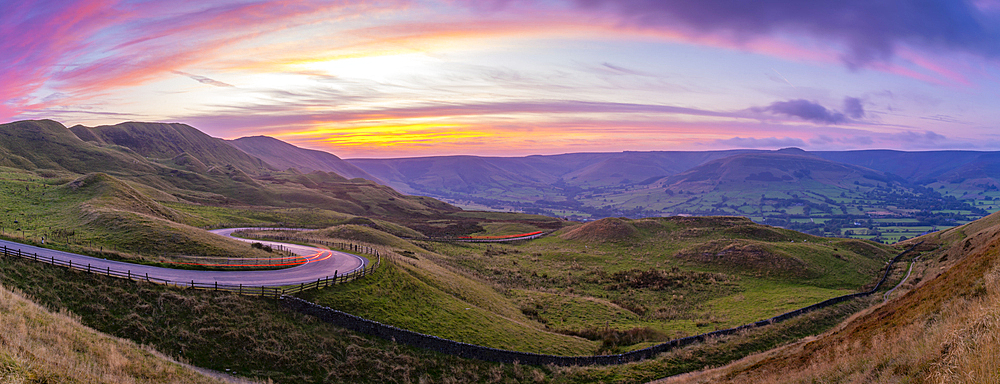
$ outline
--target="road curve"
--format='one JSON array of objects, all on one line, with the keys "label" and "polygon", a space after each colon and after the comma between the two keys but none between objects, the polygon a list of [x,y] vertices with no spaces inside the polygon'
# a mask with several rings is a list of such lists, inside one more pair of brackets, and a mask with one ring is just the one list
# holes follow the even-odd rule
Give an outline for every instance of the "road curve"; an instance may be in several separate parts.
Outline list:
[{"label": "road curve", "polygon": [[[286,269],[253,271],[208,271],[173,269],[110,260],[33,246],[4,240],[0,240],[0,246],[30,254],[37,254],[39,259],[54,260],[81,266],[88,266],[96,271],[110,269],[130,273],[135,276],[146,276],[180,285],[189,285],[193,283],[200,286],[212,284],[238,286],[284,286],[315,282],[320,279],[341,275],[364,268],[369,261],[363,257],[341,252],[300,245],[266,241],[251,240],[272,246],[279,245],[297,255],[308,256],[310,261],[304,264]],[[209,231],[216,234],[247,242],[252,241],[233,237],[231,233],[245,228],[229,228]]]}]

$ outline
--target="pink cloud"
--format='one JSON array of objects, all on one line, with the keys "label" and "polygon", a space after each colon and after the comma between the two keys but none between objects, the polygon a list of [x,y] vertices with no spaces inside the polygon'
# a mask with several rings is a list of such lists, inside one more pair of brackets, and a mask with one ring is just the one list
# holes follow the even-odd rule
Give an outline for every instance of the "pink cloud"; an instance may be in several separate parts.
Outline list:
[{"label": "pink cloud", "polygon": [[75,52],[87,47],[86,37],[114,23],[113,16],[117,13],[109,8],[113,2],[105,0],[83,0],[79,1],[28,1],[0,3],[0,53],[0,85],[0,119],[10,118],[20,109],[40,107],[29,100],[29,95],[42,87],[54,69],[67,64],[63,62],[67,52]]},{"label": "pink cloud", "polygon": [[[50,103],[32,101],[34,93],[48,86],[69,96],[62,101],[80,101],[117,87],[140,85],[182,68],[212,59],[222,50],[266,33],[313,21],[325,12],[340,10],[352,6],[344,3],[306,0],[235,2],[205,7],[202,1],[138,2],[107,0],[66,0],[46,1],[31,0],[0,3],[0,62],[0,119],[7,120],[22,112],[50,107]],[[381,4],[390,7],[396,3],[389,1]]]}]

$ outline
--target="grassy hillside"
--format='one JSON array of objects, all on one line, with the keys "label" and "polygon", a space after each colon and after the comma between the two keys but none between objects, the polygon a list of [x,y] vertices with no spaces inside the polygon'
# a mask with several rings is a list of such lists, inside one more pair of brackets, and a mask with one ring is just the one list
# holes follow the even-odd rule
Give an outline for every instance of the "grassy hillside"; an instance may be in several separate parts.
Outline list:
[{"label": "grassy hillside", "polygon": [[25,121],[0,125],[0,166],[28,171],[51,180],[65,182],[88,173],[105,173],[129,183],[158,201],[175,201],[214,205],[250,205],[284,207],[312,207],[356,215],[395,216],[399,217],[430,216],[455,212],[457,208],[430,198],[405,196],[387,187],[362,179],[348,180],[335,174],[319,171],[306,174],[296,171],[287,172],[277,171],[260,159],[249,155],[220,139],[210,137],[194,128],[183,124],[129,123],[91,128],[78,126],[68,129],[55,121]]},{"label": "grassy hillside", "polygon": [[[274,300],[203,291],[184,290],[81,273],[18,259],[0,259],[0,282],[9,287],[16,287],[44,306],[74,313],[83,324],[109,334],[129,339],[200,367],[283,383],[481,382],[486,383],[513,382],[536,383],[546,381],[551,372],[544,367],[493,364],[463,359],[397,345],[387,341],[366,337],[319,322],[313,318],[285,310]],[[0,376],[6,367],[23,368],[48,375],[56,382],[72,379],[57,364],[71,365],[72,358],[97,363],[104,352],[95,351],[93,355],[82,355],[77,352],[107,345],[84,339],[76,343],[56,347],[69,349],[61,359],[50,364],[10,363],[0,353]],[[162,373],[150,370],[145,378],[153,382],[198,382],[177,374],[177,380],[169,380],[169,369]],[[146,360],[128,361],[128,366],[140,365]],[[100,366],[83,368],[98,370]]]},{"label": "grassy hillside", "polygon": [[85,143],[59,123],[48,120],[24,121],[0,125],[0,166],[30,170],[47,169],[51,172],[66,171],[81,174],[97,170],[117,174],[155,173],[157,169],[138,154],[107,148],[101,148]]},{"label": "grassy hillside", "polygon": [[252,231],[257,234],[266,236],[274,234],[291,235],[306,242],[310,239],[322,241],[346,241],[379,249],[386,257],[384,266],[363,280],[302,294],[308,300],[353,314],[399,327],[459,341],[498,348],[564,355],[583,355],[593,353],[598,346],[592,341],[548,331],[541,325],[525,316],[514,302],[499,293],[489,285],[439,264],[441,256],[393,235],[376,229],[364,224],[364,219],[352,220],[355,224],[343,224],[315,231],[295,232]]},{"label": "grassy hillside", "polygon": [[910,282],[896,298],[865,311],[820,337],[750,357],[729,366],[665,382],[731,382],[735,383],[812,382],[927,382],[986,383],[1000,380],[996,365],[1000,358],[1000,339],[995,331],[999,325],[997,314],[1000,309],[1000,254],[1000,217],[995,214],[977,222],[920,238],[928,245],[916,264]]},{"label": "grassy hillside", "polygon": [[[346,224],[295,235],[303,239],[332,240],[342,239],[359,242],[396,254],[397,263],[363,281],[307,294],[305,298],[357,315],[409,329],[476,344],[541,353],[572,354],[605,353],[639,348],[677,337],[745,324],[861,289],[873,283],[884,264],[898,250],[858,240],[819,238],[791,231],[757,225],[743,218],[665,218],[640,220],[606,219],[561,230],[551,237],[522,244],[454,244],[404,240],[366,225]],[[500,223],[486,225],[495,231],[526,228]]]},{"label": "grassy hillside", "polygon": [[270,165],[233,147],[223,140],[211,137],[192,127],[184,124],[172,124],[129,122],[120,124],[94,127],[75,126],[69,129],[79,137],[85,140],[89,139],[99,144],[110,144],[128,148],[145,157],[160,160],[170,160],[181,155],[187,155],[210,167],[229,165],[252,174],[274,170]]},{"label": "grassy hillside", "polygon": [[[69,309],[81,315],[84,323],[103,331],[144,343],[200,366],[286,382],[382,382],[386,381],[531,382],[640,382],[668,372],[680,372],[730,360],[822,329],[832,321],[857,310],[857,306],[839,307],[798,320],[731,338],[728,344],[699,345],[650,361],[617,367],[573,368],[525,367],[469,361],[401,347],[388,342],[361,337],[283,310],[271,301],[210,292],[188,291],[85,274],[15,259],[0,260],[0,278],[5,284],[25,290],[49,307]],[[435,333],[445,328],[447,337],[503,347],[580,355],[599,348],[604,341],[591,341],[546,330],[501,292],[439,264],[445,257],[420,248],[405,256],[406,242],[381,235],[382,246],[397,250],[401,261],[387,266],[368,278],[326,290],[310,292],[306,297],[335,307],[391,323],[409,321],[410,328]],[[345,224],[326,233],[364,232],[372,228]]]},{"label": "grassy hillside", "polygon": [[0,206],[5,207],[0,213],[0,235],[11,239],[63,249],[105,257],[150,262],[177,255],[208,255],[228,257],[270,257],[267,253],[250,247],[244,243],[218,236],[178,222],[195,221],[193,216],[161,204],[124,182],[107,174],[97,173],[81,176],[71,181],[38,177],[30,173],[9,170],[0,173]]},{"label": "grassy hillside", "polygon": [[168,382],[207,383],[223,382],[212,379],[170,360],[152,349],[141,347],[133,342],[105,335],[81,325],[78,317],[63,311],[55,314],[30,301],[21,294],[11,291],[0,284],[0,383],[164,383]]},{"label": "grassy hillside", "polygon": [[421,244],[443,255],[439,262],[488,283],[518,305],[524,314],[550,330],[604,340],[601,329],[645,334],[623,345],[604,347],[629,349],[659,341],[744,324],[840,295],[857,291],[873,283],[886,261],[896,253],[895,249],[856,240],[820,238],[786,230],[753,224],[746,218],[713,218],[605,219],[556,232],[553,236],[523,244]]}]

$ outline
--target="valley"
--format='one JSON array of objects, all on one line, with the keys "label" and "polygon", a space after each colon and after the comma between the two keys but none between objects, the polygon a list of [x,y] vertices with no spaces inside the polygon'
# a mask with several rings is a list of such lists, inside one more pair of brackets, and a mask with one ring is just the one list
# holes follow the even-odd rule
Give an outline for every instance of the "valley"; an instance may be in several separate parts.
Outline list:
[{"label": "valley", "polygon": [[993,152],[949,151],[919,153],[891,151],[809,152],[792,148],[775,151],[639,152],[575,154],[513,158],[476,158],[460,167],[447,166],[460,157],[405,159],[353,159],[349,161],[398,189],[440,198],[464,207],[541,214],[581,221],[612,217],[632,217],[738,215],[760,222],[821,236],[848,237],[891,243],[966,223],[1000,210],[1000,177]]},{"label": "valley", "polygon": [[[645,381],[726,363],[823,332],[872,304],[906,275],[907,269],[886,264],[915,240],[888,245],[892,236],[927,239],[943,232],[916,233],[960,225],[988,212],[986,206],[968,209],[969,194],[958,195],[962,183],[915,185],[880,171],[829,161],[791,150],[679,154],[692,168],[669,175],[630,184],[575,172],[585,189],[520,171],[512,190],[531,194],[530,183],[551,183],[540,196],[558,205],[559,194],[570,190],[579,216],[585,203],[631,213],[577,221],[540,214],[465,210],[430,197],[405,195],[369,179],[343,177],[333,169],[384,180],[378,172],[268,138],[254,138],[248,150],[273,159],[308,159],[282,163],[286,170],[185,125],[140,123],[90,128],[31,121],[0,125],[3,160],[0,170],[0,237],[20,243],[130,263],[169,267],[194,257],[253,260],[280,257],[278,251],[215,235],[208,228],[263,227],[240,232],[254,239],[293,239],[295,244],[342,244],[376,250],[385,261],[359,279],[295,293],[296,297],[391,326],[469,344],[521,352],[569,356],[624,353],[691,336],[752,323],[836,297],[870,290],[888,268],[889,281],[878,294],[819,309],[796,318],[681,348],[646,361],[606,367],[532,367],[465,360],[357,334],[288,310],[272,298],[123,280],[11,258],[0,259],[0,285],[23,292],[46,307],[77,314],[83,326],[146,345],[200,367],[279,382],[486,381],[507,377],[519,382]],[[471,161],[452,178],[424,176],[443,188],[461,180],[469,191],[500,197],[505,189],[476,189],[497,179],[460,177],[490,163]],[[462,238],[495,238],[541,232],[542,238],[501,243],[454,242]],[[617,155],[564,155],[596,170],[607,170],[593,156],[615,159]],[[569,170],[563,162],[533,159],[522,168]],[[630,179],[654,171],[636,168]]]}]

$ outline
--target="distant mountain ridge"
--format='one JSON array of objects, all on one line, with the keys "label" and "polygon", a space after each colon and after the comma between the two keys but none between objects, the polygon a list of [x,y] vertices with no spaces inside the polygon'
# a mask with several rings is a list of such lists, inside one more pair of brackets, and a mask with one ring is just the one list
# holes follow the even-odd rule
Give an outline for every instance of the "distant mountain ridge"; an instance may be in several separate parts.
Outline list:
[{"label": "distant mountain ridge", "polygon": [[354,159],[348,160],[393,187],[411,193],[446,199],[456,204],[477,209],[513,210],[580,220],[590,220],[605,217],[643,217],[679,215],[742,215],[760,222],[824,236],[858,236],[883,242],[912,237],[936,228],[968,222],[1000,209],[1000,152],[954,151],[911,152],[882,150],[809,152],[794,147],[775,151],[758,150],[592,153],[515,157],[446,156],[397,159]]},{"label": "distant mountain ridge", "polygon": [[623,184],[633,184],[655,178],[673,175],[687,170],[708,161],[740,153],[755,152],[755,150],[731,150],[727,151],[679,152],[575,153],[556,155],[536,155],[521,157],[441,156],[410,158],[380,159],[347,159],[348,162],[357,166],[396,189],[413,193],[428,193],[436,195],[466,194],[472,192],[499,193],[524,189],[537,189],[539,194],[545,195],[555,187],[560,188],[617,186]]},{"label": "distant mountain ridge", "polygon": [[274,167],[281,170],[293,168],[305,173],[316,171],[333,172],[349,179],[361,178],[378,182],[378,179],[357,167],[328,152],[301,148],[277,139],[266,136],[251,136],[226,141],[231,145],[252,156],[259,158]]},{"label": "distant mountain ridge", "polygon": [[[923,184],[967,178],[989,179],[1000,184],[1000,152],[960,151],[943,151],[911,152],[886,150],[832,151],[809,152],[794,147],[777,151],[751,150],[707,151],[669,151],[602,153],[576,153],[557,155],[537,155],[522,157],[443,156],[384,159],[350,159],[346,160],[392,186],[410,191],[443,195],[460,194],[478,190],[530,188],[545,188],[553,185],[589,188],[611,186],[646,185],[663,178],[677,175],[709,162],[735,155],[752,153],[775,154],[795,154],[865,168],[874,171],[895,175],[911,183]],[[445,185],[442,181],[452,179],[459,182]]]}]

